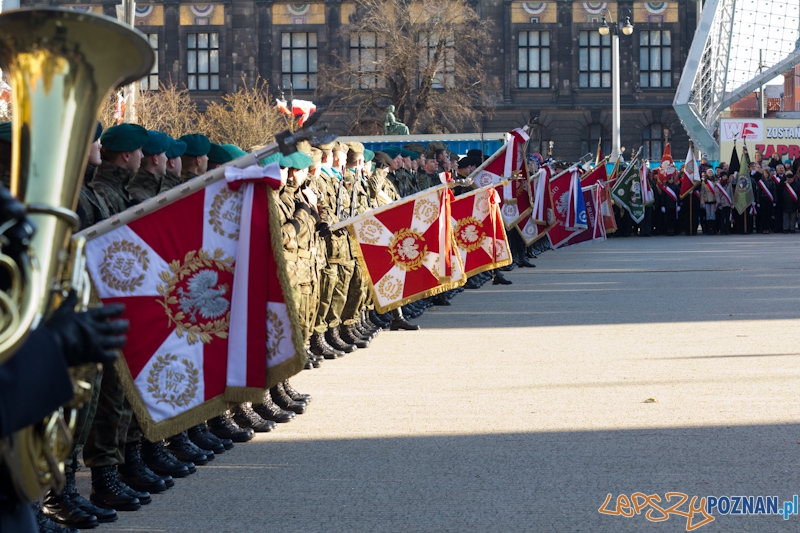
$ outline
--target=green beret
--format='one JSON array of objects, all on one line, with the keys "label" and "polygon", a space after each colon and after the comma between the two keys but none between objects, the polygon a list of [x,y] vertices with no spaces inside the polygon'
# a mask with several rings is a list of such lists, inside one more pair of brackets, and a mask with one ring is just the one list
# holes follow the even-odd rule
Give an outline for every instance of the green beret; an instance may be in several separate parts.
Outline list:
[{"label": "green beret", "polygon": [[405,149],[401,149],[400,154],[403,157],[411,157],[414,155],[419,155],[415,152],[410,150]]},{"label": "green beret", "polygon": [[163,153],[167,151],[171,144],[170,138],[165,133],[152,130],[148,130],[148,142],[143,146],[142,150],[145,155],[155,155]]},{"label": "green beret", "polygon": [[185,134],[178,139],[186,143],[187,147],[185,151],[185,155],[193,157],[208,155],[210,148],[210,141],[205,135],[199,134]]},{"label": "green beret", "polygon": [[419,159],[420,155],[419,153],[415,152],[412,151],[411,155],[409,157],[411,161],[414,161]]},{"label": "green beret", "polygon": [[280,155],[280,157],[278,161],[281,168],[291,168],[293,164],[294,164],[292,159],[291,156]]},{"label": "green beret", "polygon": [[170,147],[166,150],[166,155],[168,159],[173,159],[179,157],[185,153],[187,146],[185,142],[170,137]]},{"label": "green beret", "polygon": [[11,143],[11,122],[6,122],[0,123],[0,140],[5,141],[3,142]]},{"label": "green beret", "polygon": [[232,159],[237,159],[247,154],[248,153],[237,146],[232,144],[226,144],[221,147],[227,152],[228,152]]},{"label": "green beret", "polygon": [[398,148],[394,146],[390,146],[382,149],[383,152],[393,159],[397,157],[401,152],[400,148]]},{"label": "green beret", "polygon": [[146,145],[149,139],[148,132],[144,127],[135,124],[123,123],[109,128],[101,135],[100,142],[105,149],[117,152],[127,152],[141,149]]},{"label": "green beret", "polygon": [[372,151],[368,149],[365,149],[363,153],[364,153],[364,158],[365,162],[371,162],[375,156],[375,152]]},{"label": "green beret", "polygon": [[311,151],[311,157],[314,163],[321,163],[322,157],[322,152],[323,151],[318,148],[312,147],[310,151]]},{"label": "green beret", "polygon": [[93,142],[97,142],[98,140],[101,136],[103,131],[103,127],[101,122],[99,121],[98,120]]},{"label": "green beret", "polygon": [[233,158],[222,146],[216,143],[210,143],[210,146],[208,154],[209,162],[217,164],[223,164],[228,162],[232,160]]},{"label": "green beret", "polygon": [[428,150],[427,149],[423,144],[417,143],[413,143],[403,146],[404,149],[416,152],[417,154],[421,154]]},{"label": "green beret", "polygon": [[260,163],[263,167],[271,163],[281,163],[282,154],[280,152],[276,152],[262,160]]},{"label": "green beret", "polygon": [[440,150],[446,150],[448,146],[444,143],[440,141],[434,141],[428,144],[428,146],[429,150],[433,151]]},{"label": "green beret", "polygon": [[288,166],[288,168],[299,169],[303,169],[307,168],[312,165],[313,162],[312,158],[301,151],[296,151],[287,158],[292,162]]},{"label": "green beret", "polygon": [[345,143],[349,151],[353,152],[357,154],[365,154],[365,149],[364,145],[360,142],[355,141],[351,142]]}]

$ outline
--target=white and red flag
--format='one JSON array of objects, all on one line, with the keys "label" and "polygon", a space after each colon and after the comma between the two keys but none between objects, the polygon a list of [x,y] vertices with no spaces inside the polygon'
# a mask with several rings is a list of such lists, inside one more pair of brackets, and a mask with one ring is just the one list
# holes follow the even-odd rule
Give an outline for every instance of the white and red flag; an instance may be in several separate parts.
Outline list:
[{"label": "white and red flag", "polygon": [[671,176],[676,178],[677,172],[671,153],[671,148],[668,142],[667,142],[663,153],[657,178],[659,186],[663,187],[667,182]]},{"label": "white and red flag", "polygon": [[[282,294],[288,294],[288,284],[281,285],[270,244],[265,169],[261,169],[260,181],[236,191],[221,180],[86,243],[87,264],[96,290],[103,303],[125,303],[124,317],[131,321],[131,333],[118,366],[121,383],[146,436],[151,440],[165,438],[223,412],[231,401],[241,401],[250,386],[253,394],[302,369],[302,344],[286,343],[279,345],[285,360],[282,368],[270,364],[267,357],[269,344],[276,337],[268,332],[267,311],[256,312],[273,299],[286,304]],[[242,284],[252,283],[262,299],[241,300]],[[291,339],[293,331],[298,330],[296,320],[284,314],[284,334]],[[236,365],[243,380],[231,380]],[[236,265],[258,274],[248,278]],[[244,331],[232,336],[240,324],[246,324]],[[232,342],[247,339],[243,347]],[[282,376],[269,374],[275,368]]]},{"label": "white and red flag", "polygon": [[466,276],[470,276],[510,264],[512,259],[508,248],[505,230],[500,212],[498,195],[494,188],[483,188],[457,197],[451,205],[454,239],[460,253]]},{"label": "white and red flag", "polygon": [[292,101],[292,115],[297,118],[298,126],[302,127],[305,121],[312,114],[316,111],[316,106],[313,102],[304,100],[294,99]]},{"label": "white and red flag", "polygon": [[682,168],[680,182],[680,198],[682,199],[692,191],[700,181],[698,166],[694,156],[694,152],[690,143],[690,145],[685,162]]},{"label": "white and red flag", "polygon": [[460,255],[454,242],[451,214],[452,193],[448,187],[439,186],[426,190],[393,203],[355,217],[340,226],[347,226],[352,242],[371,284],[374,302],[378,311],[382,313],[408,303],[458,287],[466,281]]},{"label": "white and red flag", "polygon": [[527,133],[521,129],[516,129],[509,133],[509,141],[496,152],[470,176],[479,188],[494,186],[498,192],[501,204],[501,213],[506,228],[512,228],[516,226],[530,213],[532,206],[532,195],[524,152],[525,144],[529,139]]},{"label": "white and red flag", "polygon": [[552,172],[550,165],[544,165],[530,183],[534,194],[534,201],[531,213],[523,218],[516,228],[518,232],[528,246],[546,235],[556,223],[550,180]]},{"label": "white and red flag", "polygon": [[591,186],[599,182],[604,182],[608,181],[607,167],[604,159],[596,167],[586,174],[581,177],[581,183],[582,187],[586,187]]},{"label": "white and red flag", "polygon": [[[572,228],[568,227],[568,211],[571,205],[575,200],[574,196],[573,177],[576,168],[572,167],[550,179],[550,183],[554,208],[555,224],[547,234],[553,248],[557,249],[563,246],[578,233],[582,231],[586,231],[586,228]],[[584,222],[587,216],[584,206],[583,216]]]}]

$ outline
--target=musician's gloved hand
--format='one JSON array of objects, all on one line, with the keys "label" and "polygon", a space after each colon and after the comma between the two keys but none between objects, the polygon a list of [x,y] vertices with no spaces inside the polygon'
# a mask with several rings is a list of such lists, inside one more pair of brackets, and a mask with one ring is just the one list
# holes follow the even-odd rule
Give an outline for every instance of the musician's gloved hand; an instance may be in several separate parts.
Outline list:
[{"label": "musician's gloved hand", "polygon": [[114,304],[76,313],[74,309],[78,298],[73,290],[43,326],[53,333],[61,349],[68,366],[75,366],[87,363],[113,364],[118,356],[116,349],[120,349],[125,345],[127,338],[125,334],[129,329],[129,320],[110,320],[121,315],[126,307],[122,304]]},{"label": "musician's gloved hand", "polygon": [[666,212],[666,210],[664,206],[661,207],[661,212],[664,213]]},{"label": "musician's gloved hand", "polygon": [[28,248],[31,238],[35,232],[35,225],[27,218],[25,206],[16,200],[11,194],[9,190],[0,185],[0,225],[4,224],[9,221],[16,220],[17,222],[8,229],[0,236],[3,240],[2,244],[4,253],[16,255]]},{"label": "musician's gloved hand", "polygon": [[331,232],[328,224],[324,222],[320,222],[316,224],[316,230],[319,235],[319,236],[324,237],[331,235]]}]

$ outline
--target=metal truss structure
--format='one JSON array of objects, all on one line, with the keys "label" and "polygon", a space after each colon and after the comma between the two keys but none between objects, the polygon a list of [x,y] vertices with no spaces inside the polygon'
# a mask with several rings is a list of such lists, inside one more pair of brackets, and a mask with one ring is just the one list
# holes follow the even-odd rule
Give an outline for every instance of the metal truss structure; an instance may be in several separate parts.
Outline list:
[{"label": "metal truss structure", "polygon": [[800,62],[800,6],[796,0],[705,0],[699,22],[675,96],[673,107],[696,148],[711,159],[719,159],[718,129],[719,119],[724,110],[762,85],[789,70]]}]

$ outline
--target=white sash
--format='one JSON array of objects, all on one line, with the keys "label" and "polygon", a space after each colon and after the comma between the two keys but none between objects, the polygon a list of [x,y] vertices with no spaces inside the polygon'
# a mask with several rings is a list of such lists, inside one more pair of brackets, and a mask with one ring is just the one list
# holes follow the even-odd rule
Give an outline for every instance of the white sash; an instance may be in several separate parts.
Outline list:
[{"label": "white sash", "polygon": [[758,180],[759,187],[761,188],[762,192],[763,192],[769,197],[770,201],[770,202],[774,202],[774,198],[772,194],[766,186],[766,184],[762,181],[764,180]]},{"label": "white sash", "polygon": [[789,192],[793,199],[796,204],[798,201],[798,196],[788,183],[789,182],[784,183],[784,184],[788,192]]},{"label": "white sash", "polygon": [[716,182],[716,185],[718,189],[725,197],[730,205],[734,204],[733,203],[731,198],[724,187],[718,182]]}]

